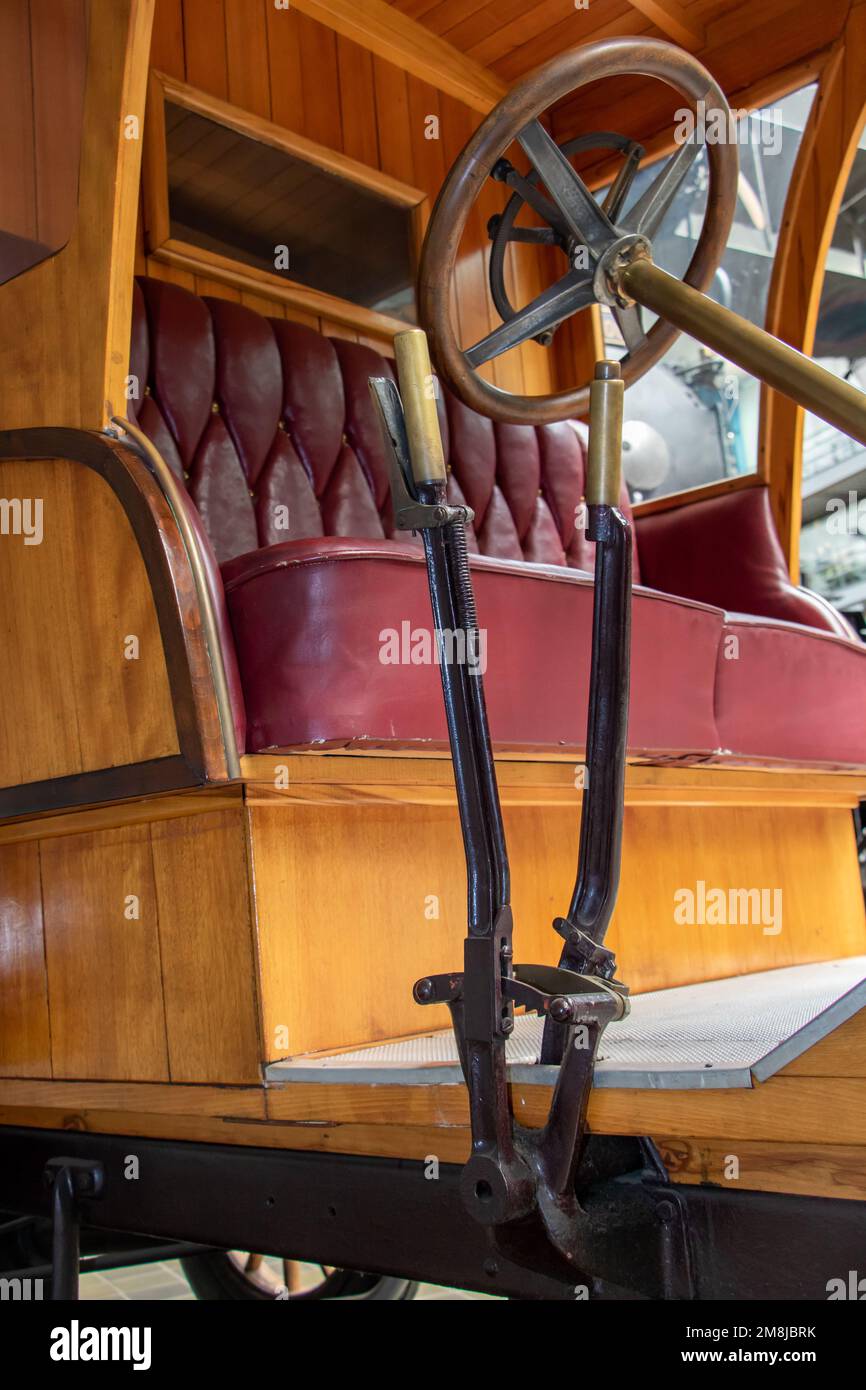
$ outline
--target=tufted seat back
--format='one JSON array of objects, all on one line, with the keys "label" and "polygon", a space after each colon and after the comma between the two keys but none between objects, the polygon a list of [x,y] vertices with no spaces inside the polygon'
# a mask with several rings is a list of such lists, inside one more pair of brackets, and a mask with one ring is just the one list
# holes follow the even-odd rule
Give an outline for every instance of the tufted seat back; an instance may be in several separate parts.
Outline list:
[{"label": "tufted seat back", "polygon": [[[393,375],[392,363],[368,346],[324,337],[310,327],[280,319],[268,319],[238,302],[197,296],[171,283],[141,277],[135,285],[131,367],[138,389],[129,410],[188,486],[220,563],[272,543],[327,536],[385,540],[394,537],[385,455],[367,384],[370,375]],[[451,501],[465,500],[476,512],[469,548],[486,556],[592,569],[594,546],[584,537],[580,505],[584,488],[584,456],[580,433],[569,423],[537,427],[498,425],[466,408],[444,387],[439,402]]]}]

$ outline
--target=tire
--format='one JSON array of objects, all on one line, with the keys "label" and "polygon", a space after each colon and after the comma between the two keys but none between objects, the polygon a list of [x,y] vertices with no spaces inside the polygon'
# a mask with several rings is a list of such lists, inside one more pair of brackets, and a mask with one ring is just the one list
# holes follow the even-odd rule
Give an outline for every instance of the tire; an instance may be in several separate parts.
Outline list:
[{"label": "tire", "polygon": [[[269,1271],[249,1273],[242,1265],[240,1256],[233,1252],[217,1251],[182,1258],[181,1264],[189,1285],[198,1300],[237,1300],[274,1301],[288,1299],[284,1288]],[[291,1301],[341,1300],[346,1301],[405,1301],[413,1299],[418,1286],[411,1281],[395,1277],[371,1275],[351,1271],[333,1270],[323,1274],[323,1280],[313,1288],[287,1295]]]}]

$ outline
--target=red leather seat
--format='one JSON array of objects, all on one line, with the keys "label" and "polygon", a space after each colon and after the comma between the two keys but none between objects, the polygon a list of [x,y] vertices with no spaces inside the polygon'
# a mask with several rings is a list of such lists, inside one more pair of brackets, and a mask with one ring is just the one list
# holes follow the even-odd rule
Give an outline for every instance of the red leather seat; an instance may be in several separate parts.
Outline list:
[{"label": "red leather seat", "polygon": [[[445,735],[438,672],[424,657],[432,622],[419,543],[393,530],[385,458],[366,383],[370,375],[392,374],[390,364],[369,347],[324,337],[296,322],[268,320],[235,301],[199,298],[172,284],[143,278],[136,287],[131,371],[143,388],[131,405],[140,424],[186,483],[221,567],[242,692],[248,751],[285,746],[444,743]],[[756,487],[640,520],[635,534],[634,622],[630,750],[656,759],[737,756],[846,764],[866,763],[866,650],[829,604],[789,583],[763,488]],[[569,423],[544,427],[500,426],[470,411],[443,389],[440,409],[452,500],[465,499],[476,513],[469,536],[480,616],[486,632],[487,694],[494,742],[505,748],[579,748],[584,742],[591,625],[593,548],[582,531],[583,450],[578,430]]]}]

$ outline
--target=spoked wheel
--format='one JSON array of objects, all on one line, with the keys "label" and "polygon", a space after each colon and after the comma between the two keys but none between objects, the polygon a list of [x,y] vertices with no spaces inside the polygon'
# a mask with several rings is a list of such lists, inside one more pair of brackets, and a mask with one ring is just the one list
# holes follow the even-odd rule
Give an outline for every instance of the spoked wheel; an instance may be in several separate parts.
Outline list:
[{"label": "spoked wheel", "polygon": [[[554,59],[517,84],[489,114],[456,160],[435,204],[426,238],[419,279],[420,313],[438,370],[465,403],[481,413],[506,422],[538,424],[586,414],[590,385],[549,396],[530,397],[508,393],[480,377],[478,367],[531,339],[546,342],[557,325],[595,303],[609,304],[628,350],[621,366],[626,385],[640,378],[669,348],[680,330],[661,318],[645,330],[641,309],[628,289],[629,273],[640,263],[652,263],[652,239],[702,147],[706,148],[709,176],[707,212],[684,282],[698,291],[707,289],[726,244],[736,205],[738,164],[735,144],[683,142],[639,199],[629,197],[642,150],[625,136],[607,132],[558,146],[539,119],[549,107],[588,83],[629,74],[654,77],[675,89],[693,107],[701,101],[726,122],[730,115],[724,93],[695,58],[664,42],[620,38],[587,45]],[[451,319],[452,279],[461,236],[474,202],[488,176],[509,186],[513,195],[506,209],[492,224],[491,286],[503,323],[472,346],[459,346]],[[554,245],[565,258],[564,275],[525,307],[514,310],[503,290],[502,263],[508,240]],[[569,160],[574,153],[588,145],[612,148],[622,156],[622,165],[603,203],[595,198]],[[514,221],[523,203],[529,203],[544,225],[536,228],[517,228]],[[526,173],[520,173],[503,155],[515,141],[530,161]]]},{"label": "spoked wheel", "polygon": [[180,1261],[190,1286],[199,1300],[309,1301],[316,1300],[381,1301],[403,1301],[413,1299],[418,1285],[406,1279],[336,1269],[326,1266],[303,1266],[292,1260],[270,1261],[262,1254],[236,1251],[220,1251],[186,1257]]}]

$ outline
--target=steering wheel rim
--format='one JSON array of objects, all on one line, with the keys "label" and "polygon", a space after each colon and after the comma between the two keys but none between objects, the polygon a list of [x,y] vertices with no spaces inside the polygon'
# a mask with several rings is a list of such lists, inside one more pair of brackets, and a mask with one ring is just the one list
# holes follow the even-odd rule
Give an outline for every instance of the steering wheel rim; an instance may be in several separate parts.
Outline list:
[{"label": "steering wheel rim", "polygon": [[[489,113],[456,160],[441,189],[430,218],[419,269],[419,311],[438,371],[465,404],[491,418],[509,423],[549,423],[587,414],[589,399],[589,384],[546,396],[513,395],[480,377],[457,342],[450,314],[450,288],[460,241],[471,209],[494,165],[522,132],[553,104],[589,83],[622,75],[642,75],[665,82],[693,105],[700,101],[727,117],[729,109],[724,93],[704,67],[691,55],[663,41],[620,38],[586,45],[553,58],[523,79]],[[727,241],[736,206],[738,163],[734,143],[706,143],[710,182],[704,224],[683,281],[701,292],[708,288]],[[662,357],[680,333],[674,326],[658,318],[640,346],[622,362],[626,386],[639,378]]]}]

